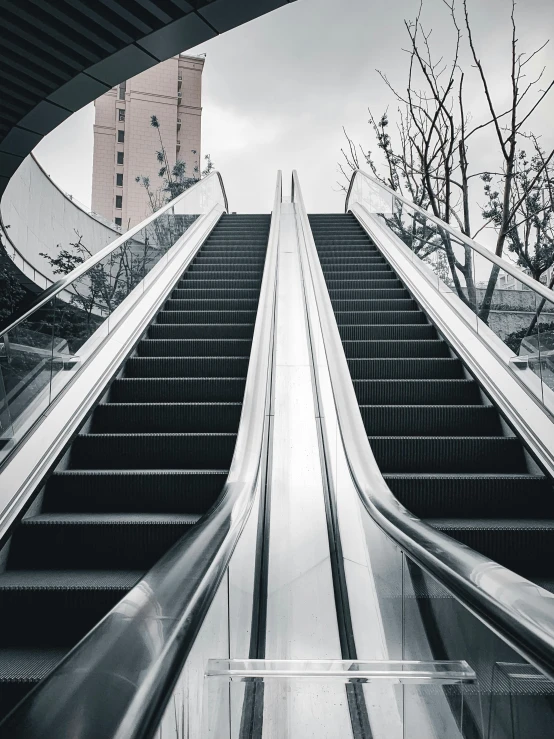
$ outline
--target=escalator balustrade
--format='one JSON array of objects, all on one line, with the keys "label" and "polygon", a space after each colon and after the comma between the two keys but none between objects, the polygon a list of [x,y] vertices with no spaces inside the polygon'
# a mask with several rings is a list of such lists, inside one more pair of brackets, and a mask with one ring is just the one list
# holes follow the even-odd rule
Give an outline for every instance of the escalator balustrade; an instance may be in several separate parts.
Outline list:
[{"label": "escalator balustrade", "polygon": [[4,548],[0,581],[0,716],[4,715],[138,582],[143,574],[214,504],[224,485],[234,450],[241,410],[270,226],[270,215],[223,215],[160,312],[91,415]]},{"label": "escalator balustrade", "polygon": [[532,460],[456,355],[435,328],[378,249],[352,214],[309,216],[310,223],[369,442],[385,481],[402,504],[429,524],[531,580],[554,592],[554,498],[552,485]]}]

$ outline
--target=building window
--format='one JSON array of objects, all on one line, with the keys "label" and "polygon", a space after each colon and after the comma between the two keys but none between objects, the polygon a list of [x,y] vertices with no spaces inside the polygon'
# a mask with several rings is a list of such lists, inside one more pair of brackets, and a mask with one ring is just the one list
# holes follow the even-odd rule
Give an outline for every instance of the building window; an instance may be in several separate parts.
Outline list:
[{"label": "building window", "polygon": [[121,209],[122,207],[122,196],[120,195],[116,195],[115,200],[115,205],[116,209]]},{"label": "building window", "polygon": [[119,165],[123,165],[124,161],[124,152],[120,151],[118,151],[117,154],[117,164]]},{"label": "building window", "polygon": [[123,173],[116,173],[116,186],[121,187],[123,186]]},{"label": "building window", "polygon": [[125,100],[126,86],[126,80],[119,85],[119,100]]},{"label": "building window", "polygon": [[115,223],[117,226],[121,226],[122,224],[122,218],[118,217],[115,218]]},{"label": "building window", "polygon": [[119,108],[118,111],[118,120],[121,121],[125,121],[125,109],[121,108]]},{"label": "building window", "polygon": [[118,143],[124,143],[125,133],[125,131],[123,130],[118,130],[118,139],[117,137]]}]

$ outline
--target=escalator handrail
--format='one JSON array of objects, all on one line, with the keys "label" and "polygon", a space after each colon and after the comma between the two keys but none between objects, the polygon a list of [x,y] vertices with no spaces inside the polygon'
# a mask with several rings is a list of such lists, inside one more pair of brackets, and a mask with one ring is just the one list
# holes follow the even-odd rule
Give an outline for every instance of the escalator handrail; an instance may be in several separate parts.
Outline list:
[{"label": "escalator handrail", "polygon": [[345,213],[349,212],[351,195],[356,177],[361,176],[393,197],[408,207],[417,212],[459,241],[468,246],[474,251],[506,272],[547,301],[554,302],[554,291],[533,279],[509,261],[497,255],[473,239],[458,231],[445,222],[401,195],[362,170],[355,169],[351,178],[345,201]]},{"label": "escalator handrail", "polygon": [[31,317],[34,313],[42,308],[58,294],[69,287],[75,280],[81,277],[93,267],[143,229],[176,206],[179,202],[187,197],[197,188],[204,185],[209,178],[217,177],[223,197],[225,212],[228,212],[228,201],[222,177],[219,171],[215,170],[200,180],[152,214],[98,251],[82,263],[41,292],[31,303],[18,310],[9,318],[10,323],[4,327],[0,326],[0,339],[6,334],[12,331],[20,324]]},{"label": "escalator handrail", "polygon": [[554,595],[548,592],[465,545],[429,526],[405,508],[392,493],[383,477],[373,454],[362,419],[336,320],[302,197],[298,175],[293,171],[293,200],[298,208],[304,234],[304,241],[315,294],[340,432],[351,476],[364,508],[383,531],[407,554],[441,583],[453,596],[525,658],[550,678],[554,680]]},{"label": "escalator handrail", "polygon": [[0,726],[0,736],[15,739],[57,739],[62,735],[77,739],[151,739],[157,735],[159,723],[226,569],[253,505],[270,413],[270,392],[275,308],[277,251],[282,194],[282,178],[279,170],[264,269],[245,388],[243,407],[233,458],[223,491],[214,505],[62,661],[8,716]]}]

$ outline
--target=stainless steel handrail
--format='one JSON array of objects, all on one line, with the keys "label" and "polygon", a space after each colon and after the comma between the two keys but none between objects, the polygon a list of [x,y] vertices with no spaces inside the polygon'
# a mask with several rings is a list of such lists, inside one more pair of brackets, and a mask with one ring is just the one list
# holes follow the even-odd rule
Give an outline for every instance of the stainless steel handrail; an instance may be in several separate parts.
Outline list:
[{"label": "stainless steel handrail", "polygon": [[542,284],[534,280],[511,263],[490,251],[473,239],[454,229],[448,224],[409,200],[405,198],[389,187],[383,184],[362,170],[358,169],[353,171],[345,202],[345,213],[350,210],[350,198],[356,176],[362,176],[404,204],[422,215],[441,229],[446,231],[458,240],[469,246],[481,256],[496,265],[548,301],[554,302],[554,291],[549,289]]},{"label": "stainless steel handrail", "polygon": [[554,680],[554,596],[463,544],[427,525],[404,507],[389,489],[380,471],[369,443],[359,408],[329,295],[317,253],[302,196],[297,173],[293,171],[294,197],[299,210],[317,305],[340,431],[351,476],[361,501],[368,513],[385,533],[406,553],[433,576],[467,608],[512,647],[545,674]]},{"label": "stainless steel handrail", "polygon": [[46,305],[50,300],[101,261],[116,249],[162,215],[176,206],[180,201],[184,199],[195,189],[202,185],[211,177],[217,177],[222,191],[226,212],[228,212],[228,202],[222,177],[218,171],[214,171],[189,188],[151,215],[97,252],[80,265],[47,288],[34,299],[31,304],[20,312],[16,312],[16,316],[6,328],[0,329],[0,337],[16,328],[19,324],[26,320],[35,312]]},{"label": "stainless steel handrail", "polygon": [[271,226],[245,389],[243,407],[233,459],[224,489],[212,508],[144,577],[122,600],[13,711],[0,726],[0,736],[12,739],[59,739],[62,735],[81,739],[152,739],[198,632],[215,594],[252,508],[268,424],[270,395],[267,390],[271,376],[276,287],[276,270],[283,177],[278,172]]}]

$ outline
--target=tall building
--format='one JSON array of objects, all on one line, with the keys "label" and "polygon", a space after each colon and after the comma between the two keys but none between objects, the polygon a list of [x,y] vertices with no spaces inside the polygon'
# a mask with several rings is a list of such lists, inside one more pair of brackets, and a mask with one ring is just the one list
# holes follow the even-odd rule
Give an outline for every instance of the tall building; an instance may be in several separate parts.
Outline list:
[{"label": "tall building", "polygon": [[[141,184],[136,181],[136,177],[149,177],[153,190],[161,184],[158,172],[161,166],[156,158],[156,151],[160,149],[160,133],[171,168],[178,157],[185,162],[187,174],[192,176],[196,167],[200,167],[201,127],[201,83],[204,61],[201,57],[177,55],[113,88],[95,101],[94,147],[93,162],[92,210],[111,220],[126,230],[141,221],[152,212],[147,192]],[[159,131],[150,124],[154,114],[160,123]]]}]

